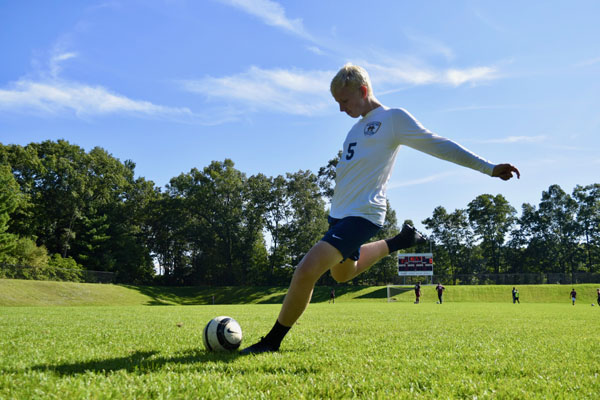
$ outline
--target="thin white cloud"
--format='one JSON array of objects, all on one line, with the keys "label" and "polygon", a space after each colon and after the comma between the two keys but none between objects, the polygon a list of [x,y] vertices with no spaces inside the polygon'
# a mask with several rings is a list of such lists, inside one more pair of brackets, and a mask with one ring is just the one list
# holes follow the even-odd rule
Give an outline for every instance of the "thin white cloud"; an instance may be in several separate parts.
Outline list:
[{"label": "thin white cloud", "polygon": [[329,86],[330,80],[334,73],[333,71],[311,71],[276,69],[268,70],[253,66],[246,72],[226,77],[207,77],[203,79],[180,81],[182,88],[187,91],[201,94],[209,98],[217,98],[240,103],[253,110],[262,110],[275,111],[299,115],[312,115],[324,110],[332,104],[329,92]]},{"label": "thin white cloud", "polygon": [[362,66],[368,70],[373,84],[379,88],[379,93],[390,93],[398,90],[397,85],[420,85],[439,84],[457,86],[468,84],[475,85],[481,82],[492,80],[499,78],[499,74],[496,68],[488,66],[483,66],[464,69],[440,69],[428,65],[418,58],[413,57],[391,58],[384,55],[379,55],[380,61],[376,63],[365,60],[359,60],[355,63]]},{"label": "thin white cloud", "polygon": [[188,118],[194,116],[188,108],[176,108],[157,105],[147,101],[133,100],[121,95],[113,93],[100,86],[90,86],[74,82],[61,80],[54,80],[45,82],[28,80],[23,79],[16,82],[8,89],[0,89],[0,111],[6,111],[45,114],[62,114],[66,112],[71,112],[78,116],[92,116],[112,114],[131,114],[141,116],[164,118]]},{"label": "thin white cloud", "polygon": [[468,111],[487,110],[491,110],[514,109],[519,109],[530,108],[533,106],[526,104],[506,104],[504,105],[473,105],[463,106],[448,108],[440,110],[442,112],[457,112]]},{"label": "thin white cloud", "polygon": [[456,172],[448,171],[450,172],[445,172],[428,176],[426,177],[416,179],[407,181],[398,181],[388,184],[388,190],[403,187],[409,186],[413,186],[425,184],[440,180],[456,174]]},{"label": "thin white cloud", "polygon": [[584,60],[574,65],[576,67],[586,67],[600,63],[600,57],[595,57],[597,58],[593,58],[585,60]]},{"label": "thin white cloud", "polygon": [[62,70],[61,65],[62,62],[73,58],[77,57],[77,54],[73,52],[63,52],[57,53],[52,55],[49,62],[50,75],[56,78]]},{"label": "thin white cloud", "polygon": [[291,19],[286,16],[285,10],[279,3],[269,0],[218,0],[221,2],[232,6],[257,17],[262,20],[265,24],[279,28],[296,35],[306,38],[310,38],[310,36],[303,27],[302,19]]},{"label": "thin white cloud", "polygon": [[317,55],[323,55],[326,53],[318,47],[316,46],[308,46],[307,49],[311,52]]},{"label": "thin white cloud", "polygon": [[476,142],[483,143],[497,143],[502,144],[525,143],[538,143],[546,141],[547,137],[544,135],[539,135],[537,136],[509,136],[505,138],[492,139],[488,140],[478,141]]},{"label": "thin white cloud", "polygon": [[479,82],[492,80],[496,78],[497,74],[495,68],[489,67],[476,67],[462,70],[456,69],[450,69],[444,72],[441,77],[440,82],[450,84],[454,86],[459,86],[466,83],[474,84]]},{"label": "thin white cloud", "polygon": [[445,59],[449,60],[453,60],[455,57],[454,51],[450,47],[439,41],[430,37],[417,33],[407,29],[405,32],[405,36],[417,46],[420,52],[424,52],[433,54],[438,55],[442,55]]}]

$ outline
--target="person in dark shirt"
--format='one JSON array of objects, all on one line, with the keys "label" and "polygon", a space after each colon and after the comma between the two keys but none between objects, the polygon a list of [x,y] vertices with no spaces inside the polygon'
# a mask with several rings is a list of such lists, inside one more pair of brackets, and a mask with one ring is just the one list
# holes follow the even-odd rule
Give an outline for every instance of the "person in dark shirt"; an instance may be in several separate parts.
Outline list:
[{"label": "person in dark shirt", "polygon": [[420,300],[421,292],[421,286],[419,281],[415,286],[414,288],[416,300],[415,299],[415,304],[419,304]]},{"label": "person in dark shirt", "polygon": [[443,293],[445,289],[445,287],[440,283],[439,282],[436,288],[437,293],[439,301],[439,304],[442,304],[442,299]]},{"label": "person in dark shirt", "polygon": [[575,305],[576,297],[577,294],[574,288],[573,288],[570,294],[572,302],[572,305]]},{"label": "person in dark shirt", "polygon": [[332,288],[330,294],[330,298],[329,303],[331,303],[331,302],[335,303],[335,289]]}]

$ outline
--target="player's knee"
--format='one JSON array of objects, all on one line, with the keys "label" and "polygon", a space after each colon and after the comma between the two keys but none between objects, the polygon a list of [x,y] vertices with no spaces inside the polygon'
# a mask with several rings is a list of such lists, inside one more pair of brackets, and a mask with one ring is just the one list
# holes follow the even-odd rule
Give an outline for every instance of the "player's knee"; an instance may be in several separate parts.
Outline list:
[{"label": "player's knee", "polygon": [[314,283],[318,280],[319,276],[315,271],[315,269],[301,263],[296,269],[294,273],[295,279],[300,281],[304,283]]},{"label": "player's knee", "polygon": [[331,274],[335,281],[339,283],[343,283],[349,281],[352,277],[347,271],[339,269],[335,269],[331,268]]}]

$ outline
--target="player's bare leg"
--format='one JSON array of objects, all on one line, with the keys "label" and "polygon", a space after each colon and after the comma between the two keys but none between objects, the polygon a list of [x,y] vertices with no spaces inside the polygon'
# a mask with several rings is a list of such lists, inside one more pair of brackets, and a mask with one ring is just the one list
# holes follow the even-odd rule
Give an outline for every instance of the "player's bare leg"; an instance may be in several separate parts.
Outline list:
[{"label": "player's bare leg", "polygon": [[341,261],[342,256],[338,250],[330,244],[321,240],[315,245],[311,249],[305,256],[297,267],[284,300],[278,319],[281,324],[285,326],[290,327],[295,323],[307,307],[311,299],[315,283],[327,270]]},{"label": "player's bare leg", "polygon": [[384,239],[379,241],[362,245],[360,249],[360,256],[358,261],[348,259],[341,263],[334,265],[331,269],[331,276],[338,282],[346,282],[352,279],[368,269],[378,261],[391,253]]},{"label": "player's bare leg", "polygon": [[298,265],[295,271],[276,323],[267,336],[263,338],[257,343],[241,351],[243,355],[277,351],[281,341],[292,326],[302,314],[310,302],[315,284],[319,277],[334,265],[338,264],[342,259],[342,255],[337,249],[327,242],[320,241],[311,248]]}]

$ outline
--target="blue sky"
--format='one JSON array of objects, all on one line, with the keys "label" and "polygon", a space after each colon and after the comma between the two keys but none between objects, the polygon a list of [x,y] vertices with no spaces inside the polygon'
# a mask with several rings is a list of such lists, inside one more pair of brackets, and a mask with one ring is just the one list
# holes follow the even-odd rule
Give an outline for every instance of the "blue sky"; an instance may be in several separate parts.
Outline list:
[{"label": "blue sky", "polygon": [[346,61],[362,65],[370,72],[376,97],[386,106],[406,108],[428,129],[452,139],[494,163],[511,162],[521,170],[522,179],[505,182],[430,157],[409,148],[402,149],[388,188],[388,197],[400,220],[411,218],[420,226],[438,204],[450,211],[464,207],[480,193],[503,194],[518,211],[525,202],[538,205],[543,190],[556,183],[570,193],[575,185],[600,184],[600,27],[600,1],[430,1],[426,2],[382,1],[162,0],[126,1],[0,1],[0,143],[16,144],[63,139],[89,150],[98,145],[122,161],[130,159],[137,163],[136,173],[164,187],[172,177],[217,160],[232,159],[239,170],[249,175],[261,173],[271,176],[304,170],[316,172],[337,154],[350,127],[356,122],[338,109],[329,92],[329,81]]}]

